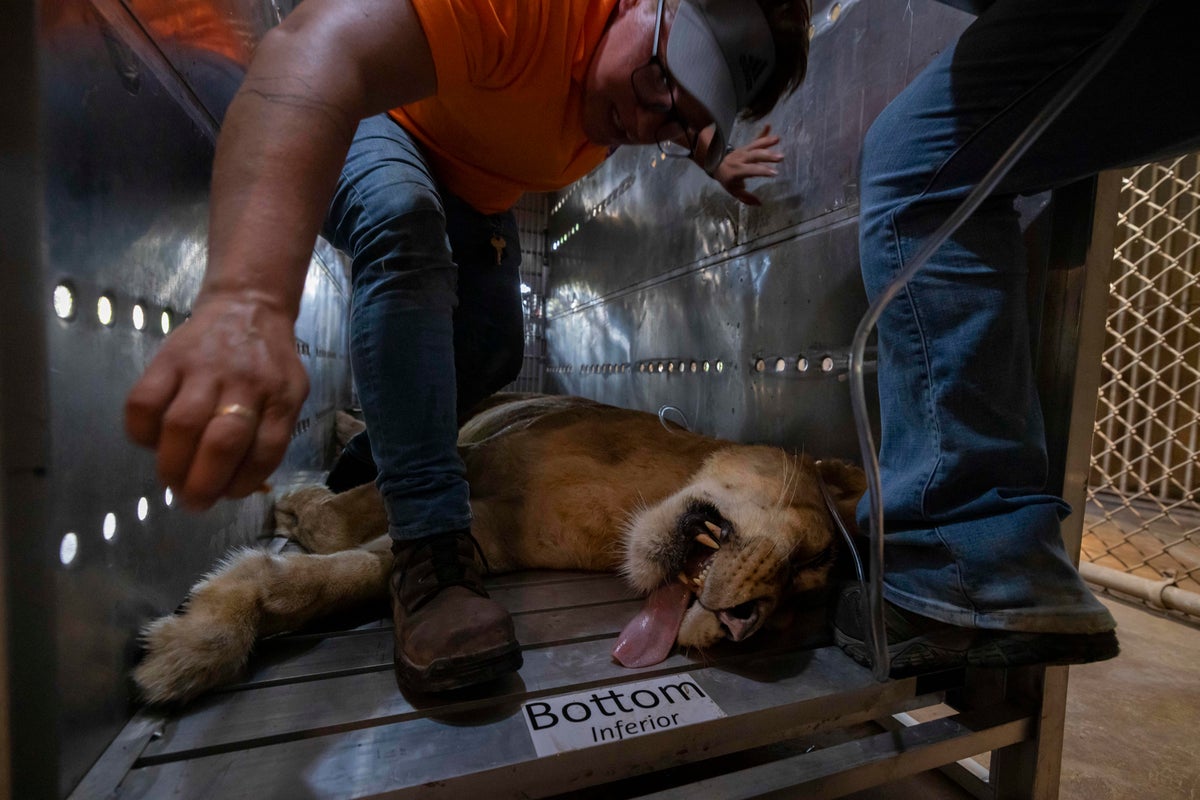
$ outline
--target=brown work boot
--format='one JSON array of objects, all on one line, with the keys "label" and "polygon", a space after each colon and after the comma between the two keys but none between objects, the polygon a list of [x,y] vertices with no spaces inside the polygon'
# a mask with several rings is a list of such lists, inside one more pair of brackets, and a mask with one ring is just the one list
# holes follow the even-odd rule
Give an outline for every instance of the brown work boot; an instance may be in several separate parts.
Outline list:
[{"label": "brown work boot", "polygon": [[523,660],[510,615],[500,604],[490,598],[483,587],[481,573],[475,559],[476,543],[467,530],[393,544],[394,560],[390,579],[397,678],[403,687],[422,692],[446,691],[484,682],[520,668]]}]

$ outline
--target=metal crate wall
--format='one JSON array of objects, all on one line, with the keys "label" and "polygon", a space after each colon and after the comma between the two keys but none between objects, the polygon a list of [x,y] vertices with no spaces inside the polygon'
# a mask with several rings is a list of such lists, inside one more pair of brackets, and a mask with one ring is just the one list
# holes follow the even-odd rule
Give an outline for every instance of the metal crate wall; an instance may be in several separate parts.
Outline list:
[{"label": "metal crate wall", "polygon": [[1123,180],[1101,382],[1098,399],[1082,556],[1086,561],[1156,581],[1173,581],[1176,587],[1200,594],[1200,362],[1200,153],[1137,168]]},{"label": "metal crate wall", "polygon": [[548,278],[548,263],[546,242],[550,194],[527,194],[514,209],[519,230],[522,259],[520,270],[522,299],[525,324],[525,348],[522,368],[518,378],[504,391],[543,392],[546,357],[545,334],[545,289]]}]

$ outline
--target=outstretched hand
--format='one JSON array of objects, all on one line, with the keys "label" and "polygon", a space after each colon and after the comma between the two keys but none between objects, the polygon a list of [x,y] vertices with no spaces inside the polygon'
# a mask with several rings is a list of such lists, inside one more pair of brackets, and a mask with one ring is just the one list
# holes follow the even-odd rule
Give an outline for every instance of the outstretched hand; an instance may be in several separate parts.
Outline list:
[{"label": "outstretched hand", "polygon": [[158,477],[189,509],[204,510],[223,497],[244,497],[258,490],[283,457],[308,386],[308,378],[295,350],[292,318],[279,307],[250,297],[223,295],[201,297],[190,319],[169,336],[127,398],[125,409],[126,432],[134,442],[156,451]]},{"label": "outstretched hand", "polygon": [[733,150],[726,155],[712,175],[730,195],[747,205],[756,206],[761,205],[761,200],[746,189],[746,181],[751,178],[768,177],[776,177],[779,171],[773,166],[784,159],[783,153],[774,148],[782,141],[778,135],[771,135],[771,125],[764,126],[755,139],[749,143]]}]

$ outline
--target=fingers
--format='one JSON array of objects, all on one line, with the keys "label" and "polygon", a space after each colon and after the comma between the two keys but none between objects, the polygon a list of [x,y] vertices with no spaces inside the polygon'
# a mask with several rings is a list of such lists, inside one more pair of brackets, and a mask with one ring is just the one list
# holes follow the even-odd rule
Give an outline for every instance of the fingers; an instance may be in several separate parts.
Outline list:
[{"label": "fingers", "polygon": [[[228,497],[241,498],[262,490],[265,482],[282,459],[290,442],[297,414],[280,407],[266,409],[256,432],[255,439],[226,485],[223,494]],[[299,409],[299,401],[293,406]]]},{"label": "fingers", "polygon": [[180,381],[180,375],[171,365],[154,362],[135,385],[127,397],[125,407],[125,428],[130,439],[143,447],[156,448],[161,430],[161,421],[168,406],[175,395]]},{"label": "fingers", "polygon": [[774,177],[778,175],[778,170],[767,162],[758,162],[753,164],[747,164],[740,166],[736,173],[736,177],[741,180],[759,177]]},{"label": "fingers", "polygon": [[172,489],[183,506],[195,510],[205,509],[223,497],[243,497],[257,490],[282,459],[308,386],[307,375],[295,352],[290,315],[272,309],[234,300],[198,304],[191,320],[168,338],[143,377],[130,393],[126,405],[126,427],[132,440],[156,451],[158,478]]},{"label": "fingers", "polygon": [[742,164],[757,163],[778,163],[784,160],[783,154],[778,151],[762,149],[748,149],[737,162]]},{"label": "fingers", "polygon": [[212,414],[194,447],[194,455],[182,479],[173,485],[180,486],[177,493],[184,505],[197,510],[208,508],[223,497],[242,498],[262,489],[267,479],[282,459],[289,443],[306,385],[291,391],[292,396],[259,412],[252,403],[220,403]]},{"label": "fingers", "polygon": [[215,415],[219,396],[218,387],[210,381],[193,380],[182,387],[162,417],[161,429],[157,444],[157,468],[159,481],[181,493],[186,483],[200,440]]},{"label": "fingers", "polygon": [[754,144],[767,143],[761,146],[773,146],[778,144],[782,141],[780,136],[771,134],[771,125],[766,123],[754,139]]},{"label": "fingers", "polygon": [[[177,494],[186,507],[198,510],[209,507],[221,498],[254,444],[259,426],[260,413],[248,403],[224,403],[212,411],[191,451],[193,455],[184,474],[173,485],[178,487]],[[249,413],[235,412],[230,409],[252,409]],[[160,461],[164,456],[160,448]]]}]

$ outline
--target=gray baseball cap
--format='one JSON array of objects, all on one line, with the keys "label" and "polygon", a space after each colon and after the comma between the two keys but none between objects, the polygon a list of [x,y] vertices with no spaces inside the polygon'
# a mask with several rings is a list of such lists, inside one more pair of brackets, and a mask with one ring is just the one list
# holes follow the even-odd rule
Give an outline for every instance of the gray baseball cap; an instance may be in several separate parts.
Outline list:
[{"label": "gray baseball cap", "polygon": [[775,49],[770,27],[756,0],[680,0],[669,34],[666,51],[667,66],[675,81],[707,110],[716,124],[716,133],[709,149],[710,170],[716,166],[724,152],[737,112],[747,107],[768,80],[775,65]]}]

